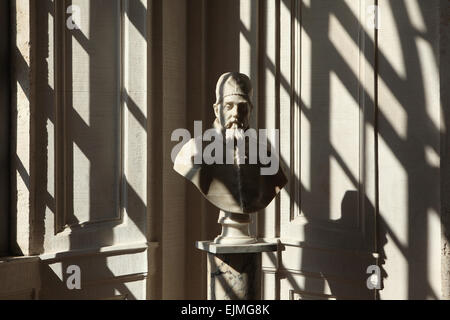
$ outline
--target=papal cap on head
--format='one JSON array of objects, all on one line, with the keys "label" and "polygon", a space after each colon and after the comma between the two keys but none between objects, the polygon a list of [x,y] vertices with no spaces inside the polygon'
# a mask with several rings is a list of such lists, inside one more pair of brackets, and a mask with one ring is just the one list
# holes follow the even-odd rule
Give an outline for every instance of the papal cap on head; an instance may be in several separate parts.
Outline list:
[{"label": "papal cap on head", "polygon": [[219,79],[217,83],[216,90],[216,103],[220,103],[225,97],[235,95],[239,95],[245,97],[250,100],[252,93],[252,87],[250,79],[247,75],[236,72],[229,72],[222,75]]}]

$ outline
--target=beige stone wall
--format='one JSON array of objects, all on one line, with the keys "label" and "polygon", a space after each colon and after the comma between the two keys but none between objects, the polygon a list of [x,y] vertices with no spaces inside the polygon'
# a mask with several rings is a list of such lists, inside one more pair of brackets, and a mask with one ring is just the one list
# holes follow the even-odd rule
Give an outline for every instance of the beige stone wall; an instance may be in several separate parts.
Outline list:
[{"label": "beige stone wall", "polygon": [[6,0],[0,3],[0,256],[5,255],[8,250],[9,224],[9,151],[10,144],[9,142],[10,114],[10,106],[9,97],[10,85],[9,72],[10,65],[8,60],[10,35],[9,26],[9,4]]},{"label": "beige stone wall", "polygon": [[[147,242],[147,37],[148,1],[115,1],[116,10],[100,17],[96,16],[100,9],[83,0],[73,2],[79,5],[82,22],[81,29],[66,28],[66,1],[42,0],[12,0],[11,23],[14,50],[11,58],[12,72],[12,134],[10,144],[12,152],[12,242],[14,258],[0,259],[0,283],[7,283],[0,291],[2,297],[23,297],[49,299],[95,298],[106,299],[145,299],[149,256],[154,256],[153,248],[158,245]],[[81,291],[72,291],[66,286],[67,270],[73,264],[81,267]],[[113,121],[119,123],[107,135],[116,141],[102,139]],[[110,175],[116,175],[121,182],[111,182]],[[118,152],[105,152],[112,145]],[[95,207],[100,203],[107,203],[107,208]],[[101,67],[109,61],[114,67]],[[114,172],[105,174],[105,167]],[[105,5],[105,0],[95,5]],[[111,189],[114,183],[121,185]],[[23,255],[31,259],[17,258]],[[109,25],[117,27],[110,31]],[[95,24],[95,30],[88,29]],[[105,52],[105,47],[113,52]]]}]

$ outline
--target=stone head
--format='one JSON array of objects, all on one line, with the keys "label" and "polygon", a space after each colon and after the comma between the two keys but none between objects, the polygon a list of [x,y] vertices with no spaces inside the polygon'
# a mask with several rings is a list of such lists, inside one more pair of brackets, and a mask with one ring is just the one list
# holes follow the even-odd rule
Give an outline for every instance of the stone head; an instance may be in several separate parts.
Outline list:
[{"label": "stone head", "polygon": [[235,72],[230,72],[222,75],[217,82],[216,91],[216,102],[214,105],[214,111],[218,122],[223,129],[240,129],[247,130],[249,126],[250,117],[253,110],[253,105],[251,101],[252,91],[252,87],[249,77],[243,74]]}]

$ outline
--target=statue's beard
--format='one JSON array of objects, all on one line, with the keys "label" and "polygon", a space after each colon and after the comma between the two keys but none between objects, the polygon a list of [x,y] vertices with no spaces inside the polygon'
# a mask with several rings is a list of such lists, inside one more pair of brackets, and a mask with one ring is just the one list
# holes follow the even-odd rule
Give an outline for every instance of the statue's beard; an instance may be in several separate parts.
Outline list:
[{"label": "statue's beard", "polygon": [[[249,128],[240,128],[236,122],[236,126],[231,126],[228,129],[221,124],[220,120],[217,117],[213,125],[216,130],[219,130],[224,138],[225,145],[224,156],[226,155],[229,150],[233,156],[234,164],[240,165],[245,163],[248,153],[248,146],[246,142],[245,130]],[[227,149],[230,148],[230,150]]]},{"label": "statue's beard", "polygon": [[245,138],[245,134],[243,129],[241,128],[229,128],[231,129],[226,129],[225,134],[227,142],[228,141],[231,139],[235,139],[238,141],[243,141]]},{"label": "statue's beard", "polygon": [[[234,159],[234,163],[238,165],[245,163],[246,157],[246,153],[245,134],[243,129],[236,126],[232,126],[232,128],[226,129],[225,132],[226,144],[226,148],[234,148],[233,149]],[[228,153],[228,149],[226,150]]]}]

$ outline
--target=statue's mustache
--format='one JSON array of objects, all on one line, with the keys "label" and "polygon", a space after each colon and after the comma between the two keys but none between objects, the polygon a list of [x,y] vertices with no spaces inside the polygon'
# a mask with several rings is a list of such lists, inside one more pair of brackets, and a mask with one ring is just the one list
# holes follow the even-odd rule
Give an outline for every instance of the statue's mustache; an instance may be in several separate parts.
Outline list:
[{"label": "statue's mustache", "polygon": [[226,128],[229,129],[234,128],[235,130],[237,126],[239,128],[244,126],[244,122],[235,117],[233,117],[228,120],[226,124]]}]

